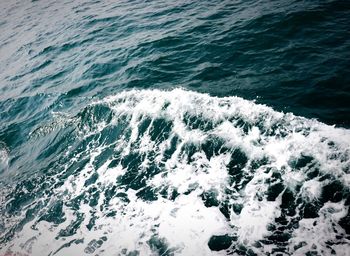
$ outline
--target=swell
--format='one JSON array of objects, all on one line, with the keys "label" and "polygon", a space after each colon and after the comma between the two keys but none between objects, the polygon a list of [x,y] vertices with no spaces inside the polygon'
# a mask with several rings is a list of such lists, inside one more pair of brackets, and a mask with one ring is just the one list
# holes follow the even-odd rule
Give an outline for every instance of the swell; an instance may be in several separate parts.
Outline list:
[{"label": "swell", "polygon": [[[92,2],[82,3],[78,2],[36,4],[15,4],[5,3],[1,14],[5,21],[1,40],[8,43],[1,47],[4,64],[1,70],[1,79],[5,81],[0,98],[31,96],[42,93],[63,95],[73,89],[74,96],[97,96],[117,93],[126,88],[151,88],[170,89],[180,85],[188,89],[219,96],[236,95],[248,99],[253,99],[259,96],[258,101],[271,106],[278,110],[283,110],[311,118],[318,118],[323,122],[348,127],[349,107],[345,104],[349,101],[348,86],[349,57],[348,22],[349,13],[348,3],[341,1],[328,1],[320,3],[293,1],[281,1],[272,3],[268,1],[252,2],[210,2],[192,3],[178,2],[171,5],[158,1],[150,3],[134,3],[124,2],[112,3]],[[13,17],[21,27],[12,26],[7,17]],[[49,24],[41,22],[41,18],[45,18]],[[29,14],[22,17],[21,11]]]}]

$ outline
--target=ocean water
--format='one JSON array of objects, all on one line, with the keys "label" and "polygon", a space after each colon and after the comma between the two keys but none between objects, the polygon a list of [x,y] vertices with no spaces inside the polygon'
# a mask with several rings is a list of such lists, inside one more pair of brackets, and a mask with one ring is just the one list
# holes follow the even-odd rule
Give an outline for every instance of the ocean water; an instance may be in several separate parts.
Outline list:
[{"label": "ocean water", "polygon": [[350,255],[350,1],[125,1],[36,1],[2,0],[0,7],[0,255],[14,256],[35,255],[330,255]]}]

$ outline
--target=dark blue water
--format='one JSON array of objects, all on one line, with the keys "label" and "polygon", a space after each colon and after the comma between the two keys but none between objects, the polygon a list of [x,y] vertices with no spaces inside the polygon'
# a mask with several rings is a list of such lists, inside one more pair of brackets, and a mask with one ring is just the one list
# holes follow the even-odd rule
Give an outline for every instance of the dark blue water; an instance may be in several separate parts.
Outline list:
[{"label": "dark blue water", "polygon": [[4,0],[0,5],[0,255],[316,255],[346,255],[350,249],[350,131],[350,1],[224,1],[24,1]]}]

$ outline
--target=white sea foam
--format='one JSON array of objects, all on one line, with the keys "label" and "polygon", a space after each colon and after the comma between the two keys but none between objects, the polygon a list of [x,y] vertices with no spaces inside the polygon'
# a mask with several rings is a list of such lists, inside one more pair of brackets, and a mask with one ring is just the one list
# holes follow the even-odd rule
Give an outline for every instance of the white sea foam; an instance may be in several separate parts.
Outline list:
[{"label": "white sea foam", "polygon": [[[78,141],[95,136],[87,145],[83,152],[78,152],[63,165],[65,170],[84,159],[89,159],[82,169],[66,178],[63,184],[54,188],[54,196],[50,200],[43,212],[56,202],[63,201],[64,220],[59,225],[35,218],[28,223],[0,251],[8,251],[42,255],[52,252],[56,255],[86,254],[117,255],[137,252],[141,255],[161,254],[192,255],[206,255],[225,254],[224,250],[220,252],[211,251],[208,244],[212,236],[227,235],[235,238],[229,250],[234,251],[241,245],[259,254],[270,253],[279,246],[284,247],[286,253],[303,254],[313,250],[327,254],[333,250],[342,255],[350,245],[343,229],[338,223],[348,212],[343,200],[337,203],[325,202],[318,211],[318,217],[299,220],[297,227],[285,228],[291,238],[283,245],[261,243],[274,233],[271,225],[280,225],[276,219],[285,216],[282,195],[287,190],[294,194],[294,201],[301,197],[302,202],[314,203],[322,199],[322,188],[328,181],[319,179],[327,174],[342,184],[345,189],[349,188],[350,134],[348,130],[325,125],[317,121],[278,112],[268,107],[236,97],[218,98],[179,89],[170,91],[146,90],[124,92],[96,102],[87,107],[87,119],[92,123],[75,124]],[[112,141],[102,132],[115,127],[125,130]],[[102,106],[111,111],[111,118],[107,121],[94,110]],[[302,213],[301,206],[296,205],[296,215],[286,216],[287,221],[292,222]],[[101,165],[96,164],[108,148],[113,152]],[[71,235],[63,236],[62,231],[75,226],[75,230]],[[330,250],[327,242],[340,240],[335,236],[340,234],[342,244],[333,243]],[[80,197],[85,198],[77,201],[79,210],[70,205]],[[83,118],[79,115],[68,122],[80,122]],[[75,152],[73,148],[65,152],[65,156]],[[319,172],[311,177],[310,171]],[[94,174],[95,180],[87,182]],[[271,186],[276,186],[276,191],[271,191]],[[139,188],[136,182],[145,184]],[[335,222],[336,233],[332,228]],[[238,211],[235,206],[242,207]]]},{"label": "white sea foam", "polygon": [[0,141],[0,174],[8,169],[9,155],[8,150],[5,144],[6,143],[4,143]]},{"label": "white sea foam", "polygon": [[[331,255],[333,250],[337,255],[348,255],[349,251],[349,243],[347,239],[343,238],[338,238],[339,234],[343,233],[342,228],[337,223],[340,219],[346,215],[348,208],[344,206],[343,202],[335,204],[328,202],[319,211],[320,216],[318,218],[310,219],[302,219],[299,223],[299,228],[295,230],[293,237],[290,242],[290,245],[294,245],[294,247],[291,246],[290,251],[295,255],[305,255],[309,251],[315,251],[319,254],[324,255]],[[333,246],[326,245],[331,241],[337,241]]]}]

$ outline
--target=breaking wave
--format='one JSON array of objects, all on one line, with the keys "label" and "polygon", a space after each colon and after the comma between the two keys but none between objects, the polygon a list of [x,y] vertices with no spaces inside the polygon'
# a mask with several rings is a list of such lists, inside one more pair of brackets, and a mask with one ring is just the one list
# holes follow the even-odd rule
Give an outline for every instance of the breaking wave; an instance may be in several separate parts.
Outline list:
[{"label": "breaking wave", "polygon": [[150,90],[130,90],[95,102],[82,109],[74,116],[64,113],[55,113],[52,122],[37,128],[28,136],[28,144],[39,149],[33,152],[33,159],[39,159],[42,166],[36,166],[36,173],[21,179],[14,187],[6,186],[1,195],[0,249],[1,254],[48,255],[217,255],[235,254],[254,255],[279,253],[287,255],[332,254],[346,255],[350,244],[349,186],[350,182],[350,134],[348,130],[329,126],[317,121],[275,111],[269,107],[236,97],[219,98],[180,89],[170,91]]}]

